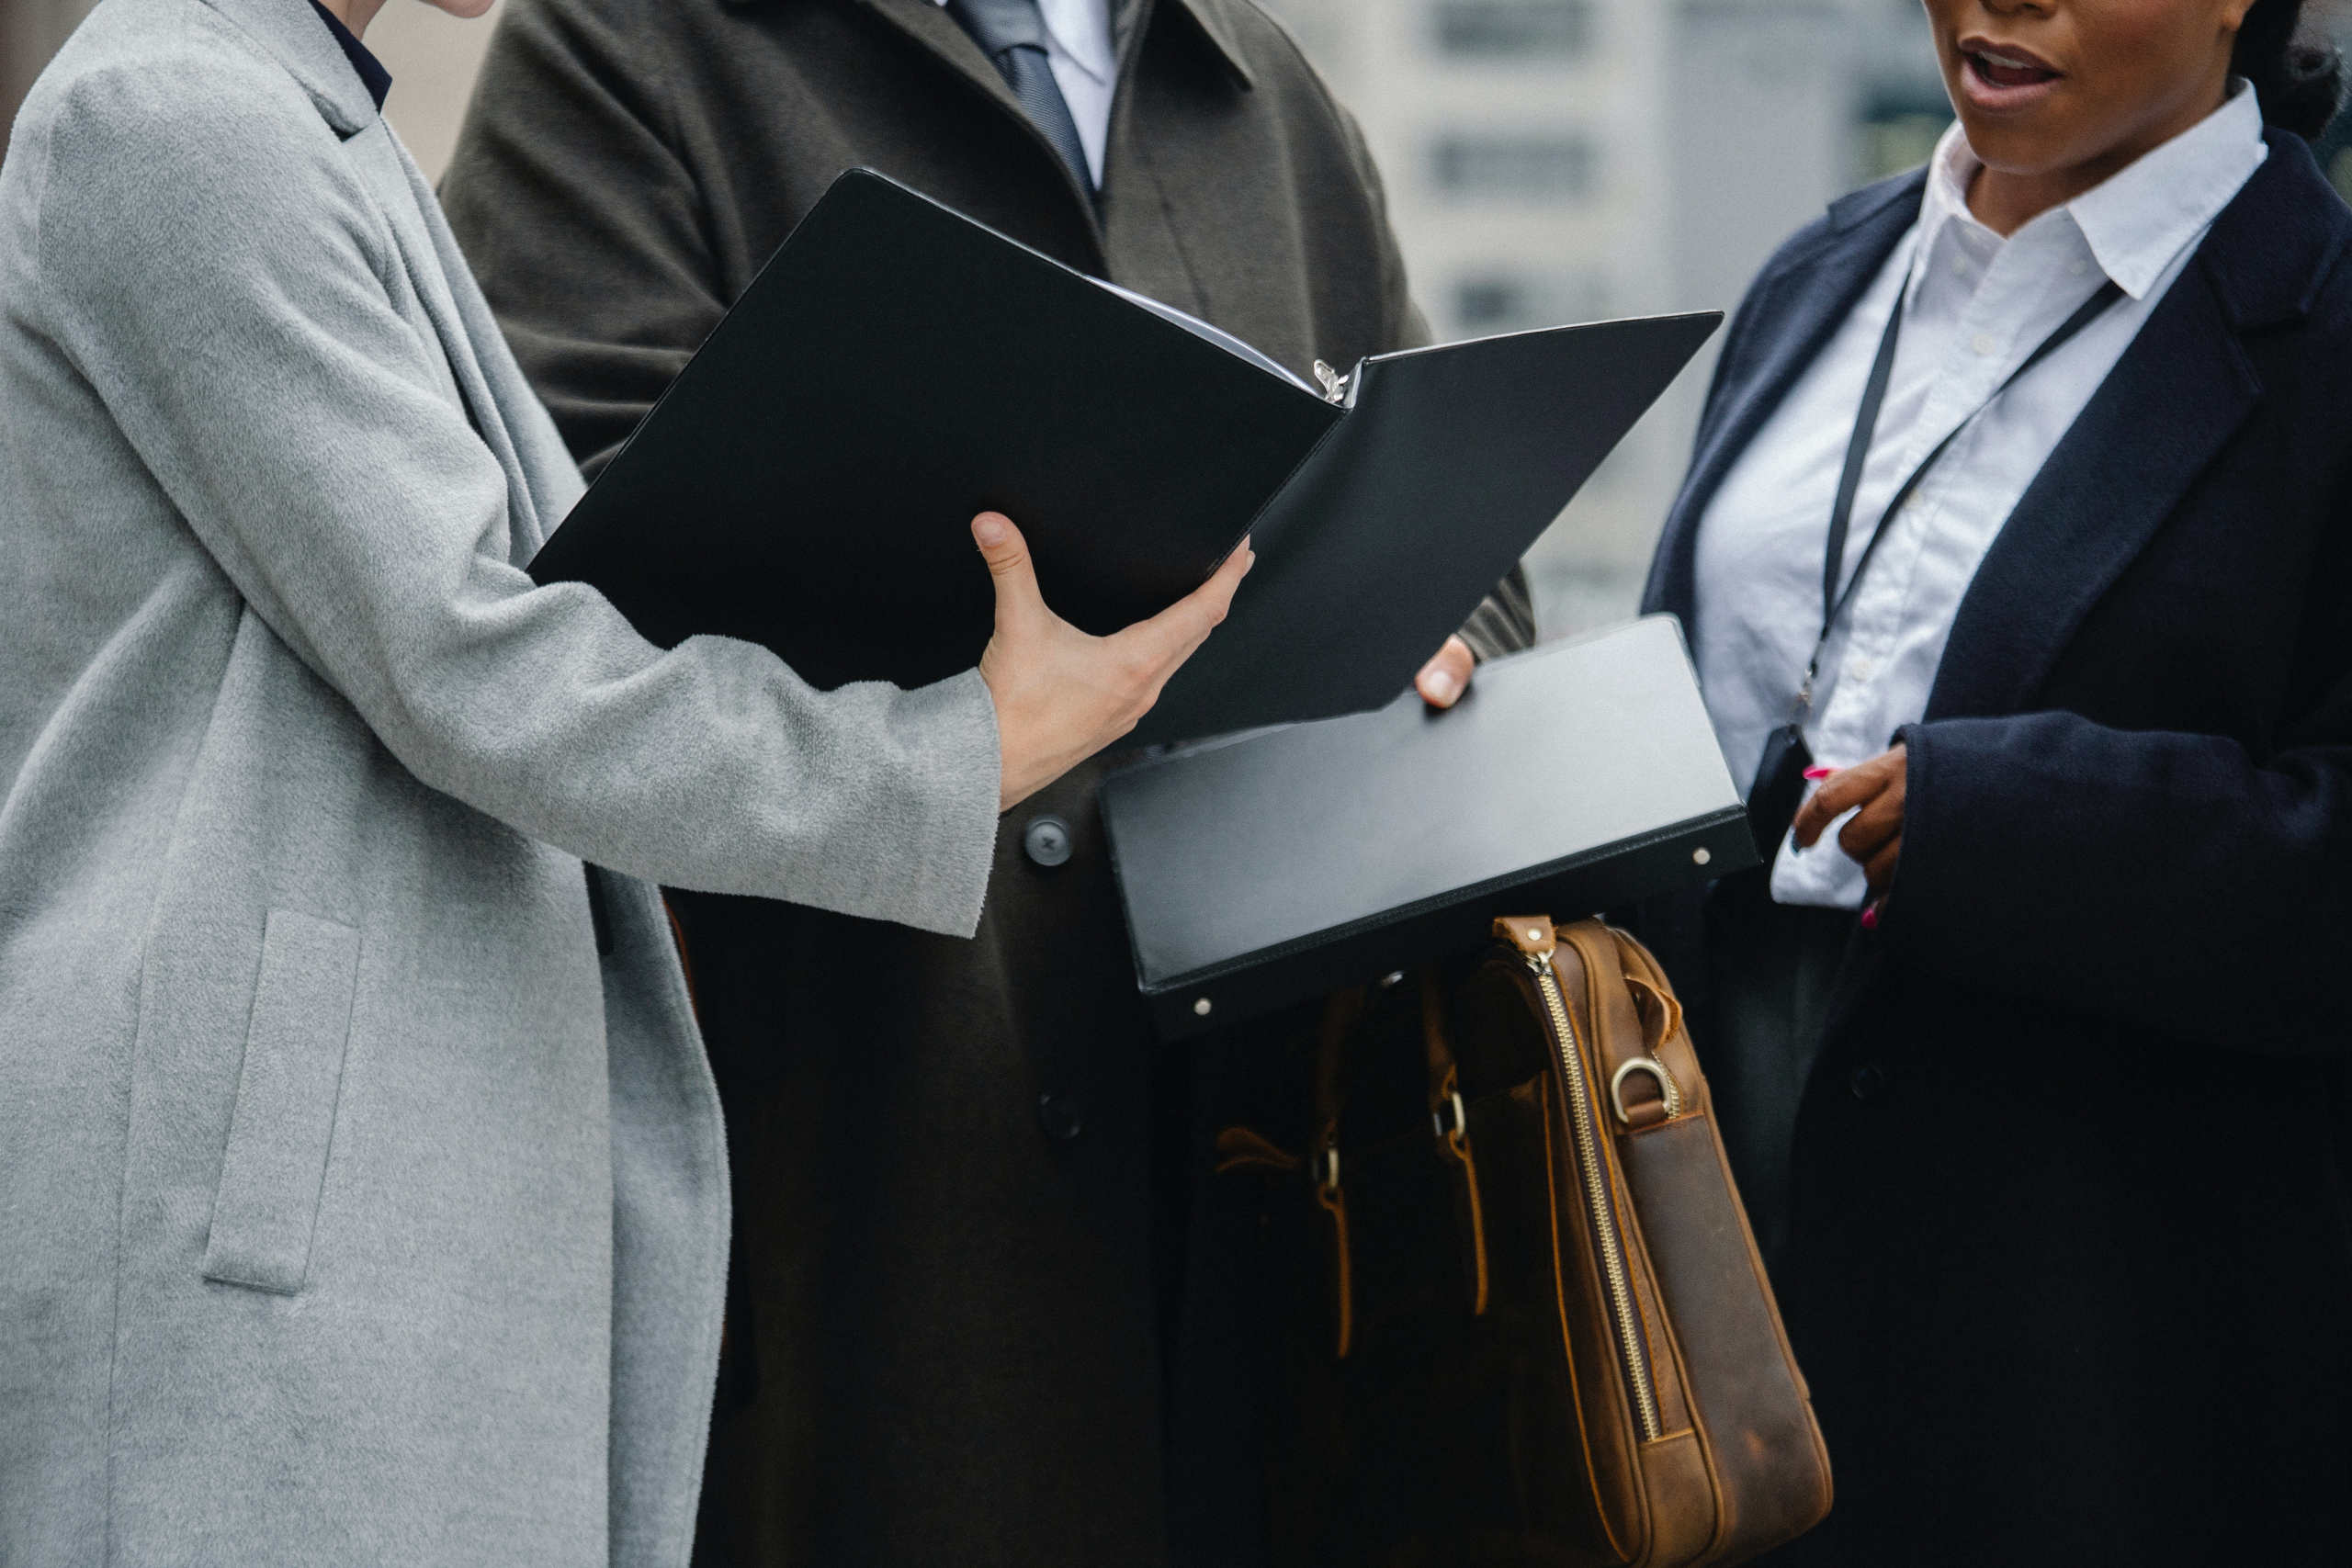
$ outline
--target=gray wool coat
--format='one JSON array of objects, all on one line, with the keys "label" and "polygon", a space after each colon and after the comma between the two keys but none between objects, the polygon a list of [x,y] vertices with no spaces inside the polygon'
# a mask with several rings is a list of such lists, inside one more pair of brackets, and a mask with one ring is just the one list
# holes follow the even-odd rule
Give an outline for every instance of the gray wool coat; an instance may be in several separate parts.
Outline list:
[{"label": "gray wool coat", "polygon": [[[105,0],[28,99],[0,174],[0,1564],[678,1564],[688,1553],[720,1325],[729,1213],[719,1110],[652,880],[968,933],[978,923],[994,840],[999,740],[976,672],[912,694],[874,685],[815,694],[763,649],[713,638],[657,651],[583,587],[535,588],[520,569],[579,491],[565,448],[509,355],[420,177],[306,0]],[[611,953],[600,957],[582,856],[600,865]]]}]

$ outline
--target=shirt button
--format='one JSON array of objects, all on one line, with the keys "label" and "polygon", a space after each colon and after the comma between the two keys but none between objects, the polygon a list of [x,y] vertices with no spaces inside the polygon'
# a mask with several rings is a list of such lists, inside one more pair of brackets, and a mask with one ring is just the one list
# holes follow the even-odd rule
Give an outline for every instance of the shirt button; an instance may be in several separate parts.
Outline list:
[{"label": "shirt button", "polygon": [[1070,859],[1073,846],[1071,831],[1066,820],[1055,815],[1043,815],[1030,819],[1023,831],[1023,848],[1029,858],[1039,866],[1051,867],[1061,865]]},{"label": "shirt button", "polygon": [[1849,1078],[1849,1089],[1857,1100],[1867,1102],[1876,1100],[1883,1093],[1886,1083],[1886,1076],[1883,1068],[1875,1063],[1868,1063],[1855,1068]]},{"label": "shirt button", "polygon": [[1849,661],[1849,670],[1853,678],[1860,681],[1868,681],[1874,672],[1874,666],[1871,660],[1866,658],[1858,658]]},{"label": "shirt button", "polygon": [[2068,271],[2070,275],[2078,276],[2084,275],[2087,269],[2087,264],[2079,258],[2069,264]]},{"label": "shirt button", "polygon": [[1993,354],[1996,343],[1991,334],[1984,333],[1977,333],[1972,340],[1971,344],[1972,351],[1980,356]]},{"label": "shirt button", "polygon": [[1954,256],[1951,260],[1951,270],[1955,276],[1967,276],[1969,269],[1969,265],[1967,259],[1962,256]]}]

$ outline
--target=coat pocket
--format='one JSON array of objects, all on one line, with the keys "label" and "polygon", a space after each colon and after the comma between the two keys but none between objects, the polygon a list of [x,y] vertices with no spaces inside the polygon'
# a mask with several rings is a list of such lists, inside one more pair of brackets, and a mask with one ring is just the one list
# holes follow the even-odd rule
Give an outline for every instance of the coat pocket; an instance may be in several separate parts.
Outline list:
[{"label": "coat pocket", "polygon": [[355,991],[360,936],[356,929],[277,908],[267,916],[262,959],[202,1269],[206,1279],[290,1295],[303,1285],[329,1152]]}]

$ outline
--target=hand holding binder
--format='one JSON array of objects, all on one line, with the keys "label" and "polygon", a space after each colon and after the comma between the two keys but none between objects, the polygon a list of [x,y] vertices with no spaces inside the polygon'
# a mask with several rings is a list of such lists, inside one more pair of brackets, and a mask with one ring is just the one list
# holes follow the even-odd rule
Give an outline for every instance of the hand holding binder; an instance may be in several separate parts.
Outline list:
[{"label": "hand holding binder", "polygon": [[912,688],[969,671],[990,636],[991,598],[967,555],[969,519],[991,510],[1019,520],[1048,604],[1075,628],[1103,635],[1146,620],[1200,586],[1247,533],[1265,560],[1219,635],[1170,678],[1131,739],[1161,742],[1377,707],[1401,690],[1526,548],[1715,326],[1714,313],[1553,329],[1375,356],[1307,382],[1249,344],[1167,306],[1075,272],[877,175],[843,174],[764,269],[531,564],[536,579],[591,581],[654,643],[719,634],[764,643],[818,688],[876,679]]},{"label": "hand holding binder", "polygon": [[996,705],[1002,759],[1000,810],[1006,810],[1129,732],[1157,699],[1167,679],[1196,650],[1228,611],[1235,591],[1255,559],[1246,538],[1202,586],[1160,613],[1107,637],[1091,637],[1054,614],[1040,592],[1025,541],[1011,520],[994,512],[975,517],[972,530],[996,587],[994,629],[978,666]]}]

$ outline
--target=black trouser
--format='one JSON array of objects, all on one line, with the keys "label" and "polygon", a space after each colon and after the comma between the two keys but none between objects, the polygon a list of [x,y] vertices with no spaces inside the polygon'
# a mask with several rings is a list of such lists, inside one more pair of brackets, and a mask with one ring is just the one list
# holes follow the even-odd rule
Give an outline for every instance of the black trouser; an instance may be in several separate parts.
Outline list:
[{"label": "black trouser", "polygon": [[1707,904],[1708,984],[1705,1003],[1693,1021],[1693,1040],[1708,1077],[1717,1120],[1738,1188],[1768,1268],[1778,1277],[1784,1269],[1790,1235],[1790,1176],[1796,1121],[1806,1082],[1821,1047],[1834,978],[1857,918],[1853,910],[1774,904],[1769,897],[1769,870],[1759,869],[1725,879],[1713,888]]}]

